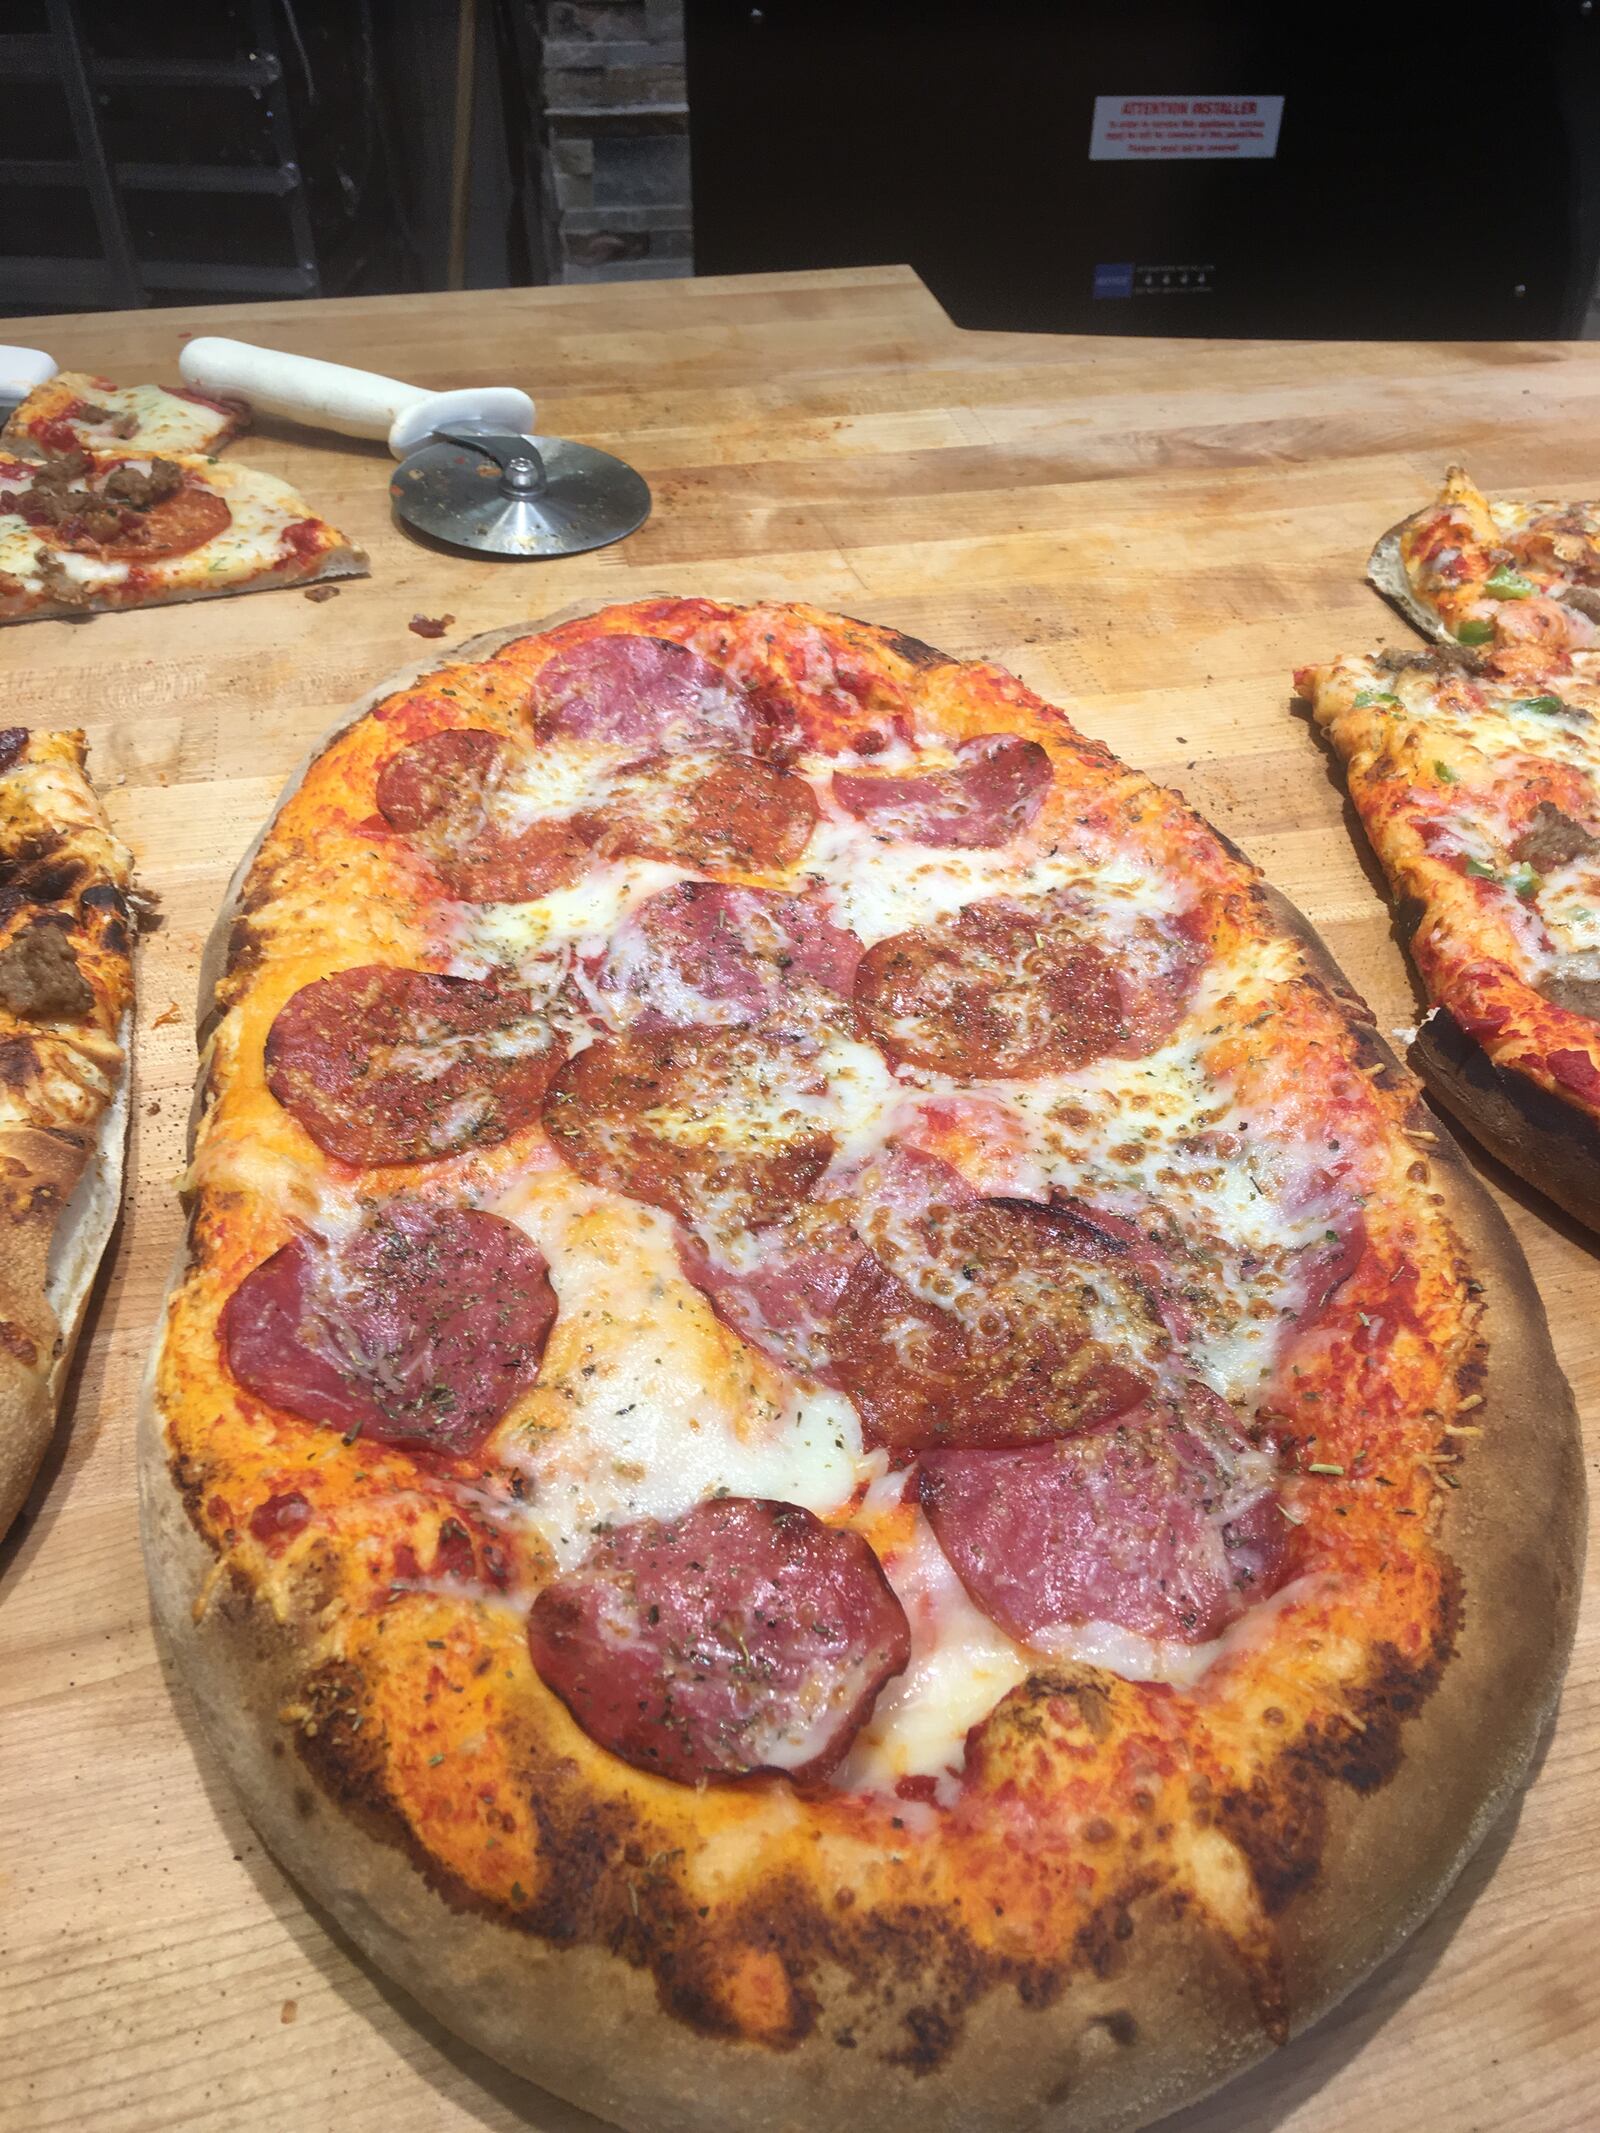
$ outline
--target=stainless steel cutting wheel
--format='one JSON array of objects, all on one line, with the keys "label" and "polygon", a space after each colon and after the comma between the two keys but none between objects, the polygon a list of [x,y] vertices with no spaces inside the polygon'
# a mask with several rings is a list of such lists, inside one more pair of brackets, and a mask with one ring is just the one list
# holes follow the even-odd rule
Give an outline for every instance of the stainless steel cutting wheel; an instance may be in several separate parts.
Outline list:
[{"label": "stainless steel cutting wheel", "polygon": [[404,460],[389,487],[400,519],[422,534],[457,547],[513,558],[570,556],[614,543],[635,531],[649,515],[652,495],[644,479],[623,461],[597,448],[571,440],[452,428],[435,432],[432,439]]}]

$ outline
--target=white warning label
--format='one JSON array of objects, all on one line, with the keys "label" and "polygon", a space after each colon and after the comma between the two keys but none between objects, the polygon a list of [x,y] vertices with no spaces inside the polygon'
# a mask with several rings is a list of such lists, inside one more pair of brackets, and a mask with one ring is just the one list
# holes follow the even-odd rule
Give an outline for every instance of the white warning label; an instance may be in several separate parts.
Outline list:
[{"label": "white warning label", "polygon": [[1275,157],[1284,103],[1283,96],[1205,97],[1096,96],[1089,160],[1224,160]]}]

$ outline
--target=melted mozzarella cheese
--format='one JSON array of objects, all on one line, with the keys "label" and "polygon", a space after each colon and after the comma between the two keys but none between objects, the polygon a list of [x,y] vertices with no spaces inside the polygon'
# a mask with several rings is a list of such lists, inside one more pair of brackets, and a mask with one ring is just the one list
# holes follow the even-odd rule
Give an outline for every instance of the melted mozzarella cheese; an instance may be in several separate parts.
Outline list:
[{"label": "melted mozzarella cheese", "polygon": [[1125,853],[1098,855],[1064,846],[1042,848],[1024,841],[992,849],[942,849],[889,840],[870,825],[829,807],[799,865],[804,874],[827,888],[839,920],[867,945],[950,916],[974,901],[1001,895],[1037,895],[1075,886],[1091,891],[1101,912],[1173,913],[1183,900],[1180,892]]},{"label": "melted mozzarella cheese", "polygon": [[1306,1577],[1290,1581],[1268,1598],[1249,1607],[1215,1639],[1195,1644],[1143,1635],[1111,1623],[1094,1621],[1041,1631],[1035,1646],[1042,1672],[1051,1664],[1100,1667],[1131,1680],[1156,1682],[1191,1688],[1218,1661],[1238,1655],[1268,1637],[1279,1612],[1333,1588],[1331,1579]]},{"label": "melted mozzarella cheese", "polygon": [[[953,1781],[962,1772],[967,1734],[986,1719],[1004,1696],[1034,1675],[1080,1666],[1104,1669],[1130,1680],[1193,1687],[1213,1664],[1267,1634],[1276,1612],[1312,1591],[1312,1580],[1297,1580],[1248,1611],[1212,1641],[1196,1644],[1146,1636],[1115,1624],[1094,1621],[1047,1630],[1030,1646],[1016,1641],[974,1606],[919,1509],[907,1537],[881,1547],[882,1566],[905,1610],[911,1631],[911,1660],[905,1672],[886,1685],[833,1782],[844,1788],[892,1791],[903,1777],[925,1777]],[[852,1523],[871,1532],[875,1487]],[[902,1473],[885,1477],[897,1496],[905,1487]]]},{"label": "melted mozzarella cheese", "polygon": [[[905,1672],[886,1686],[835,1779],[843,1787],[891,1790],[901,1778],[959,1772],[968,1730],[985,1719],[1004,1695],[1027,1678],[1034,1665],[1027,1652],[974,1607],[919,1511],[909,1541],[883,1549],[882,1565],[907,1615],[912,1637],[911,1661]],[[890,1477],[902,1489],[904,1476]]]},{"label": "melted mozzarella cheese", "polygon": [[78,415],[65,416],[89,450],[113,453],[147,451],[168,454],[204,454],[230,425],[231,418],[216,408],[180,397],[154,385],[104,387],[88,376],[57,376],[51,383],[51,391],[70,384],[81,401],[116,416],[132,417],[138,425],[133,436],[119,436],[111,424],[84,420]]},{"label": "melted mozzarella cheese", "polygon": [[545,1253],[560,1307],[540,1374],[536,1416],[527,1429],[502,1433],[501,1454],[528,1482],[527,1518],[564,1568],[584,1557],[598,1531],[644,1518],[670,1519],[719,1494],[797,1502],[822,1516],[839,1511],[855,1490],[862,1453],[859,1421],[842,1395],[780,1378],[721,1327],[679,1268],[670,1224],[662,1214],[615,1195],[548,1175],[519,1185],[493,1209],[523,1227]]},{"label": "melted mozzarella cheese", "polygon": [[[65,575],[74,582],[90,589],[121,583],[127,575],[127,565],[71,551],[61,551],[58,558],[60,567]],[[0,570],[6,567],[4,559],[0,556]]]},{"label": "melted mozzarella cheese", "polygon": [[[1157,1051],[1133,1060],[1103,1059],[1070,1073],[992,1086],[1027,1124],[1029,1154],[1049,1186],[1069,1197],[1144,1224],[1156,1213],[1174,1220],[1186,1243],[1206,1258],[1205,1293],[1195,1304],[1196,1333],[1174,1359],[1182,1373],[1197,1373],[1226,1397],[1239,1399],[1258,1387],[1273,1367],[1275,1344],[1284,1316],[1300,1303],[1299,1268],[1348,1210],[1349,1198],[1317,1184],[1314,1174],[1328,1156],[1324,1142],[1307,1137],[1269,1104],[1253,1103],[1248,1117],[1208,1070],[1205,1057],[1206,992],[1219,982],[1213,975],[1183,1027]],[[1255,975],[1269,979],[1264,954]]]},{"label": "melted mozzarella cheese", "polygon": [[571,736],[556,736],[529,750],[517,751],[493,795],[494,812],[516,828],[542,821],[563,818],[601,799],[625,751],[615,748],[607,749]]},{"label": "melted mozzarella cheese", "polygon": [[1432,743],[1450,742],[1449,765],[1469,773],[1475,761],[1487,770],[1523,754],[1593,772],[1600,768],[1600,687],[1589,671],[1560,676],[1545,688],[1534,682],[1496,683],[1483,678],[1441,684],[1433,670],[1421,667],[1390,675],[1367,658],[1338,663],[1368,700],[1363,707],[1378,710],[1383,719],[1382,736],[1393,748],[1415,741],[1420,763],[1429,764]]},{"label": "melted mozzarella cheese", "polygon": [[649,860],[633,858],[592,864],[576,883],[527,902],[459,906],[454,928],[452,968],[459,974],[478,975],[495,966],[532,971],[534,967],[571,959],[598,956],[624,918],[644,899],[690,876],[684,868]]},{"label": "melted mozzarella cheese", "polygon": [[856,1168],[891,1137],[908,1100],[908,1088],[876,1048],[833,1030],[823,1034],[818,1067],[826,1082],[826,1095],[813,1111],[834,1137],[837,1145],[831,1166],[836,1172]]}]

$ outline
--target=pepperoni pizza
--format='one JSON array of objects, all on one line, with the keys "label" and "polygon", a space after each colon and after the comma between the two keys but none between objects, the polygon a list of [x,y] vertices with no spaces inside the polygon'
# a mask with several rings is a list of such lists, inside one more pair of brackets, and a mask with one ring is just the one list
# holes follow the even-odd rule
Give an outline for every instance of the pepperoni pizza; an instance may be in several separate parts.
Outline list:
[{"label": "pepperoni pizza", "polygon": [[633,2128],[1129,2126],[1206,2089],[1323,2010],[1425,1914],[1521,1778],[1561,1677],[1581,1548],[1582,1484],[1572,1409],[1517,1250],[1306,926],[1222,837],[999,669],[815,610],[662,598],[482,640],[374,697],[314,753],[243,868],[207,964],[189,1234],[152,1370],[142,1452],[147,1546],[157,1606],[220,1752],[264,1836],[364,1948],[465,2037],[561,2094]]}]

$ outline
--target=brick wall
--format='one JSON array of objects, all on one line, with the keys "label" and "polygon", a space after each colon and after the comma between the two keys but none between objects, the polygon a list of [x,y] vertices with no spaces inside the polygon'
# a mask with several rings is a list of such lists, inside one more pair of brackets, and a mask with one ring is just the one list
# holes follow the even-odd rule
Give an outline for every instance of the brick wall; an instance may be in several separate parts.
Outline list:
[{"label": "brick wall", "polygon": [[536,0],[530,8],[539,63],[543,132],[541,216],[547,270],[552,281],[570,283],[692,275],[693,263],[682,0]]}]

